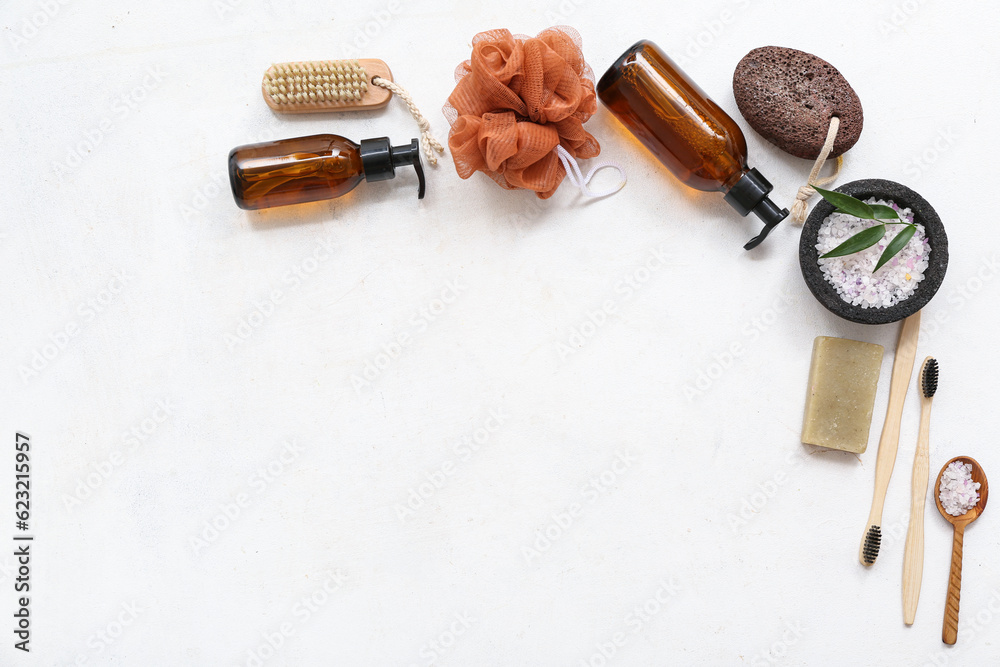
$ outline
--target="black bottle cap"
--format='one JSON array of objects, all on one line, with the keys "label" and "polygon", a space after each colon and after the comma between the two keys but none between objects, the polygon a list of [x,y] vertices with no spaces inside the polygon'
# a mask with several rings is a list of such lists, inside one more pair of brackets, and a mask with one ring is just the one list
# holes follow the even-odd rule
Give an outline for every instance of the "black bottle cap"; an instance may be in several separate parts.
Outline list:
[{"label": "black bottle cap", "polygon": [[395,175],[395,168],[401,166],[412,165],[416,172],[418,179],[418,199],[423,199],[425,192],[425,182],[420,155],[419,140],[412,139],[410,145],[392,147],[387,137],[365,139],[360,142],[359,150],[365,179],[372,182],[392,179]]},{"label": "black bottle cap", "polygon": [[760,234],[752,239],[743,247],[748,251],[760,244],[775,226],[790,214],[787,209],[780,209],[766,196],[772,191],[773,187],[756,169],[750,169],[742,175],[740,179],[726,194],[724,198],[740,215],[745,216],[752,211],[756,215],[764,222],[764,228]]}]

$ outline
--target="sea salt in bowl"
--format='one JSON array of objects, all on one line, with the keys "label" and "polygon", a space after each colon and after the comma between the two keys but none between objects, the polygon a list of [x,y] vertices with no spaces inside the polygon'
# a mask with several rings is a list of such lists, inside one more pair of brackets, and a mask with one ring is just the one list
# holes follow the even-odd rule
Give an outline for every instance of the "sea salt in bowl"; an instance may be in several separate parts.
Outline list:
[{"label": "sea salt in bowl", "polygon": [[[844,299],[828,279],[820,265],[817,245],[820,231],[826,218],[834,213],[834,206],[824,199],[819,200],[803,226],[799,251],[800,267],[807,286],[820,303],[836,315],[854,322],[866,324],[884,324],[902,320],[925,306],[939,289],[948,265],[948,243],[943,224],[931,205],[914,191],[896,182],[880,179],[865,179],[848,183],[835,190],[864,201],[871,199],[892,201],[899,209],[911,209],[913,216],[913,222],[922,227],[930,249],[928,264],[914,291],[906,298],[888,307],[864,307],[870,305],[853,305]],[[902,228],[897,225],[889,225],[886,237],[891,238]],[[879,271],[892,270],[891,262]]]}]

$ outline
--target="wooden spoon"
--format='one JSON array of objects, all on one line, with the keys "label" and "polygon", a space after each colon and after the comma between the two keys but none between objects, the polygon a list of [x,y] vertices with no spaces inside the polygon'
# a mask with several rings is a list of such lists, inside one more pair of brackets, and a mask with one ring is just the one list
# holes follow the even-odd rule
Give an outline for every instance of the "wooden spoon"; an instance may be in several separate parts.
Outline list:
[{"label": "wooden spoon", "polygon": [[[944,466],[938,476],[935,485],[934,496],[939,512],[954,528],[953,548],[948,591],[946,601],[942,637],[944,643],[951,645],[956,643],[957,635],[961,586],[963,545],[964,528],[981,515],[986,505],[988,497],[988,482],[982,467],[972,457],[960,456],[949,460]],[[945,510],[940,499],[941,478],[946,468],[955,461],[972,465],[971,476],[973,481],[979,483],[979,502],[965,514],[958,516],[951,516]]]}]

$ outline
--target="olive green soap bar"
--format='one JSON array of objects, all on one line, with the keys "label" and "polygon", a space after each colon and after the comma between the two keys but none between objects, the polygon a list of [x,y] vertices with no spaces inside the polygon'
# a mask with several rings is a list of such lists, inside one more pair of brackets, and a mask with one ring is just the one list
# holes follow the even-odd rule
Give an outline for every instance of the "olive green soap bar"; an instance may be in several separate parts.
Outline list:
[{"label": "olive green soap bar", "polygon": [[816,337],[814,342],[801,442],[860,454],[866,451],[884,348],[880,345],[833,337]]}]

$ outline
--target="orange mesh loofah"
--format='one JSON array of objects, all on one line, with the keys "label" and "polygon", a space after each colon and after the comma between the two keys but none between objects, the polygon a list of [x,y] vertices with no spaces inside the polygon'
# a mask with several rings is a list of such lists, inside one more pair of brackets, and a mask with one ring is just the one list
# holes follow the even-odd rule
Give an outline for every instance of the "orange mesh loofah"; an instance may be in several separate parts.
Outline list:
[{"label": "orange mesh loofah", "polygon": [[549,198],[567,174],[554,149],[560,144],[575,158],[592,158],[600,153],[599,143],[582,125],[597,111],[593,72],[583,59],[580,35],[572,28],[556,27],[544,30],[537,37],[515,36],[505,29],[482,32],[474,38],[471,59],[460,64],[456,71],[456,87],[443,110],[451,125],[449,144],[458,174],[464,179],[481,170],[507,189],[534,189],[540,198]]}]

